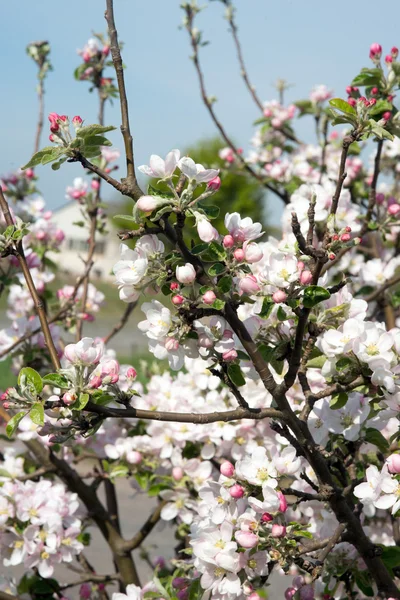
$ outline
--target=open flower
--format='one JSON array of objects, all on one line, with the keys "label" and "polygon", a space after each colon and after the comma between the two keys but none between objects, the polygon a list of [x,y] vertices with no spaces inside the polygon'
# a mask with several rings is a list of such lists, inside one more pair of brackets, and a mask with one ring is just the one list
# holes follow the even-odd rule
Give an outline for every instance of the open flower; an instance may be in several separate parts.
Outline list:
[{"label": "open flower", "polygon": [[193,180],[198,183],[205,183],[210,181],[217,177],[219,173],[219,169],[205,169],[202,164],[197,164],[189,157],[184,157],[179,160],[178,165],[179,168],[182,172],[189,180]]},{"label": "open flower", "polygon": [[150,165],[143,165],[138,167],[141,172],[151,177],[162,179],[167,179],[171,178],[178,164],[180,156],[180,152],[178,149],[174,149],[169,152],[164,160],[160,156],[156,155],[150,155]]}]

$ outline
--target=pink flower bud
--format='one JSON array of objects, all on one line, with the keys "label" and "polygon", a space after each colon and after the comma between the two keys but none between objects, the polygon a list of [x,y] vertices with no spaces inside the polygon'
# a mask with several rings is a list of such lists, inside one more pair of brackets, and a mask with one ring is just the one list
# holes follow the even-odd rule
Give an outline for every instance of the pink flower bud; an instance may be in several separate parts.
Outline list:
[{"label": "pink flower bud", "polygon": [[169,351],[176,351],[179,347],[179,341],[172,337],[168,337],[165,343],[165,348]]},{"label": "pink flower bud", "polygon": [[205,334],[200,334],[198,340],[199,346],[203,348],[209,349],[213,347],[213,341]]},{"label": "pink flower bud", "polygon": [[233,499],[239,499],[243,497],[245,492],[244,488],[239,484],[235,484],[229,489],[229,493]]},{"label": "pink flower bud", "polygon": [[136,378],[137,374],[136,370],[132,367],[129,367],[126,372],[126,376],[127,378],[132,380]]},{"label": "pink flower bud", "polygon": [[311,271],[303,270],[300,275],[300,281],[302,285],[309,285],[311,282],[313,278]]},{"label": "pink flower bud", "polygon": [[273,520],[273,516],[270,513],[266,512],[264,513],[263,513],[261,518],[261,522],[266,523],[267,523]]},{"label": "pink flower bud", "polygon": [[67,392],[63,395],[62,399],[65,405],[69,406],[75,402],[77,398],[76,394],[72,392]]},{"label": "pink flower bud", "polygon": [[388,208],[388,213],[392,216],[397,215],[400,210],[400,204],[391,204]]},{"label": "pink flower bud", "polygon": [[345,233],[341,235],[340,240],[343,242],[347,242],[351,240],[351,235],[349,233]]},{"label": "pink flower bud", "polygon": [[68,116],[64,115],[60,115],[59,118],[63,123],[67,124],[69,123]]},{"label": "pink flower bud", "polygon": [[225,235],[223,241],[223,245],[225,248],[229,248],[233,247],[234,243],[234,239],[233,236],[229,235]]},{"label": "pink flower bud", "polygon": [[377,43],[373,43],[370,47],[370,56],[371,58],[380,56],[382,52],[382,47],[381,45]]},{"label": "pink flower bud", "polygon": [[26,168],[25,175],[28,179],[32,179],[34,176],[34,170],[30,168],[28,168],[27,170]]},{"label": "pink flower bud", "polygon": [[391,119],[392,113],[390,111],[387,111],[383,114],[382,118],[386,120],[387,121],[389,121]]},{"label": "pink flower bud", "polygon": [[58,124],[59,123],[53,123],[50,128],[50,131],[53,133],[57,133],[55,132],[59,131],[60,127]]},{"label": "pink flower bud", "polygon": [[184,474],[183,469],[180,467],[174,467],[172,470],[172,476],[175,481],[179,481],[183,478]]},{"label": "pink flower bud", "polygon": [[345,228],[345,232],[350,233],[352,230],[353,229],[349,226],[346,226]]},{"label": "pink flower bud", "polygon": [[256,277],[253,275],[247,275],[239,280],[239,287],[241,291],[242,292],[246,294],[253,294],[259,291],[260,289]]},{"label": "pink flower bud", "polygon": [[[89,384],[91,388],[95,389],[99,388],[102,384],[102,378],[98,375],[93,375],[89,380]],[[65,399],[63,397],[64,401],[65,403]]]},{"label": "pink flower bud", "polygon": [[172,303],[177,306],[181,305],[184,301],[185,300],[183,296],[179,295],[176,295],[171,298]]},{"label": "pink flower bud", "polygon": [[244,253],[243,249],[239,248],[235,250],[233,254],[235,259],[239,262],[240,262],[244,261],[245,257],[245,253]]},{"label": "pink flower bud", "polygon": [[248,532],[239,530],[235,534],[235,538],[238,543],[238,544],[244,548],[253,548],[257,545],[259,541],[259,537],[255,534],[251,532]]},{"label": "pink flower bud", "polygon": [[176,577],[172,580],[171,585],[176,589],[181,589],[188,586],[189,582],[190,581],[186,578],[182,577]]},{"label": "pink flower bud", "polygon": [[170,285],[170,290],[175,291],[173,290],[178,290],[180,286],[179,285],[177,282],[172,282]]},{"label": "pink flower bud", "polygon": [[248,263],[252,264],[260,261],[263,257],[263,251],[257,243],[253,242],[244,242],[243,248],[245,255],[245,259]]},{"label": "pink flower bud", "polygon": [[208,182],[207,187],[208,190],[217,191],[218,191],[221,185],[221,180],[219,176],[216,176],[216,177]]},{"label": "pink flower bud", "polygon": [[392,56],[395,58],[397,58],[399,51],[397,47],[392,47],[391,52]]},{"label": "pink flower bud", "polygon": [[202,300],[205,304],[209,304],[209,305],[213,304],[216,299],[216,295],[215,294],[212,290],[209,290],[203,295]]},{"label": "pink flower bud", "polygon": [[89,583],[85,583],[80,586],[79,593],[80,597],[84,600],[87,600],[91,598],[92,592],[92,587]]},{"label": "pink flower bud", "polygon": [[377,87],[373,87],[371,90],[371,94],[373,95],[377,95],[379,92],[379,91]]},{"label": "pink flower bud", "polygon": [[96,191],[99,190],[100,186],[100,182],[96,179],[93,179],[91,183],[91,188]]},{"label": "pink flower bud", "polygon": [[149,195],[145,195],[140,197],[137,203],[137,208],[142,211],[147,212],[152,212],[159,205],[160,201],[157,197]]},{"label": "pink flower bud", "polygon": [[222,356],[223,360],[227,362],[230,362],[235,361],[238,355],[235,349],[231,349],[223,353]]},{"label": "pink flower bud", "polygon": [[8,401],[4,401],[3,404],[4,409],[6,409],[6,410],[10,407],[10,403]]},{"label": "pink flower bud", "polygon": [[225,476],[230,478],[231,477],[232,477],[235,471],[234,465],[230,462],[228,461],[224,461],[220,466],[220,473]]},{"label": "pink flower bud", "polygon": [[183,266],[176,267],[176,277],[179,282],[185,284],[190,284],[194,282],[196,278],[196,272],[192,264],[187,263]]},{"label": "pink flower bud", "polygon": [[127,453],[127,459],[130,464],[132,464],[136,465],[141,463],[143,459],[143,457],[141,453],[137,451],[134,450]]},{"label": "pink flower bud", "polygon": [[272,527],[271,533],[272,537],[284,537],[286,534],[286,527],[282,525],[277,524],[273,524]]},{"label": "pink flower bud", "polygon": [[287,294],[282,290],[277,290],[272,296],[272,298],[273,302],[277,303],[281,303],[285,302],[287,298]]},{"label": "pink flower bud", "polygon": [[187,586],[186,588],[179,590],[176,595],[178,599],[179,600],[188,600],[189,596],[189,590]]},{"label": "pink flower bud", "polygon": [[328,256],[329,260],[333,261],[334,259],[335,261],[336,256],[332,251]]},{"label": "pink flower bud", "polygon": [[301,271],[305,268],[305,263],[302,261],[298,261],[297,266],[298,270]]},{"label": "pink flower bud", "polygon": [[286,498],[282,492],[278,491],[277,494],[279,498],[280,502],[279,509],[280,512],[286,512],[288,506]]},{"label": "pink flower bud", "polygon": [[110,46],[106,45],[104,45],[102,49],[102,53],[104,56],[108,56],[108,55],[110,51]]},{"label": "pink flower bud", "polygon": [[348,101],[347,99],[348,104],[349,104],[354,107],[355,105],[356,107],[356,100],[353,98],[348,98]]},{"label": "pink flower bud", "polygon": [[387,64],[391,64],[393,61],[393,56],[391,55],[386,55],[385,58],[385,63]]},{"label": "pink flower bud", "polygon": [[370,107],[375,105],[377,101],[375,100],[377,99],[373,98],[369,100],[369,105]]},{"label": "pink flower bud", "polygon": [[57,140],[56,136],[55,136],[52,134],[49,135],[49,140],[52,142],[56,142]]},{"label": "pink flower bud", "polygon": [[58,114],[54,112],[53,113],[49,113],[48,118],[51,124],[57,123],[60,118]]},{"label": "pink flower bud", "polygon": [[376,203],[380,205],[382,205],[384,203],[385,199],[385,195],[382,193],[377,193],[376,196]]},{"label": "pink flower bud", "polygon": [[252,592],[248,597],[248,600],[261,600],[261,596],[256,592]]},{"label": "pink flower bud", "polygon": [[346,92],[348,95],[352,95],[351,94],[353,90],[352,86],[347,86],[346,88]]},{"label": "pink flower bud", "polygon": [[394,453],[387,458],[386,463],[388,467],[389,472],[393,474],[396,474],[400,473],[400,454],[398,454]]}]

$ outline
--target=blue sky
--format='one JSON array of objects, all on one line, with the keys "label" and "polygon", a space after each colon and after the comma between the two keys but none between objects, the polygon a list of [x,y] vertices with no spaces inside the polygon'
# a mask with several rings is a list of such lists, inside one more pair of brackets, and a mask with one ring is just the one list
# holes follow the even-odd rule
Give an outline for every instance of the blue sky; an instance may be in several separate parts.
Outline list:
[{"label": "blue sky", "polygon": [[[288,101],[306,97],[314,84],[324,83],[334,89],[337,96],[345,96],[344,88],[361,67],[369,65],[368,50],[372,42],[380,42],[388,53],[392,45],[400,45],[398,30],[398,0],[386,0],[384,13],[394,18],[379,18],[376,3],[371,0],[351,2],[344,0],[332,2],[317,0],[237,0],[237,21],[249,74],[262,100],[277,98],[273,83],[280,77],[293,84],[286,96]],[[2,46],[1,61],[3,84],[0,99],[0,173],[7,173],[23,164],[31,156],[36,119],[35,66],[25,53],[25,47],[30,41],[47,39],[51,42],[54,70],[46,81],[46,111],[70,115],[80,114],[88,123],[96,121],[97,107],[96,96],[88,93],[88,83],[73,80],[73,71],[80,61],[75,51],[83,45],[93,31],[105,31],[104,0],[39,1],[15,0],[2,5]],[[215,135],[215,129],[200,98],[186,31],[178,29],[182,16],[179,0],[115,0],[116,21],[120,39],[124,41],[123,59],[126,65],[126,81],[137,165],[147,163],[150,153],[163,155],[173,147],[184,148],[202,138]],[[253,131],[252,122],[259,115],[241,79],[233,45],[220,3],[204,0],[205,10],[198,16],[198,26],[210,44],[202,49],[201,56],[209,95],[217,96],[216,110],[226,129],[237,144],[246,148]],[[38,168],[40,187],[49,207],[53,209],[65,203],[65,187],[83,171],[80,166],[67,164],[56,173],[48,166]],[[106,109],[106,124],[120,125],[119,107],[118,102]],[[309,141],[313,139],[313,124],[305,119],[299,122],[300,137]],[[276,222],[280,215],[279,200],[271,197],[268,202],[272,221]],[[115,131],[111,139],[117,147],[122,148],[120,133]],[[41,144],[46,145],[47,132]]]}]

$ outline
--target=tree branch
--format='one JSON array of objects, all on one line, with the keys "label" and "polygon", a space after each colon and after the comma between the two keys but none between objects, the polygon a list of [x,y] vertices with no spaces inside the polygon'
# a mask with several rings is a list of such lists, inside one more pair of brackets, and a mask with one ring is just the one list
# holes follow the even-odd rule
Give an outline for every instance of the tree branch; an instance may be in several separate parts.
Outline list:
[{"label": "tree branch", "polygon": [[161,515],[161,511],[168,501],[166,500],[160,502],[156,508],[133,538],[129,540],[125,541],[123,548],[127,551],[132,551],[137,548],[138,548],[151,532],[160,519]]}]

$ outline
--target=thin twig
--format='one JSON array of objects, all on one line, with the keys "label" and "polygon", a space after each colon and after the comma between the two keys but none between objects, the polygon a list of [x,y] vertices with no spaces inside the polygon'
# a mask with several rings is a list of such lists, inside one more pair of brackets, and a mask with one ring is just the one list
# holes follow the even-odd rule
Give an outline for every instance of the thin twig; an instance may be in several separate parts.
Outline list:
[{"label": "thin twig", "polygon": [[137,301],[133,301],[135,302],[128,303],[119,321],[113,328],[109,333],[103,340],[106,345],[114,336],[118,334],[127,323],[131,314],[137,305]]},{"label": "thin twig", "polygon": [[163,508],[167,502],[167,499],[159,503],[156,508],[133,538],[125,542],[124,547],[126,551],[131,551],[139,547],[151,532],[160,519],[161,517],[161,512]]}]

